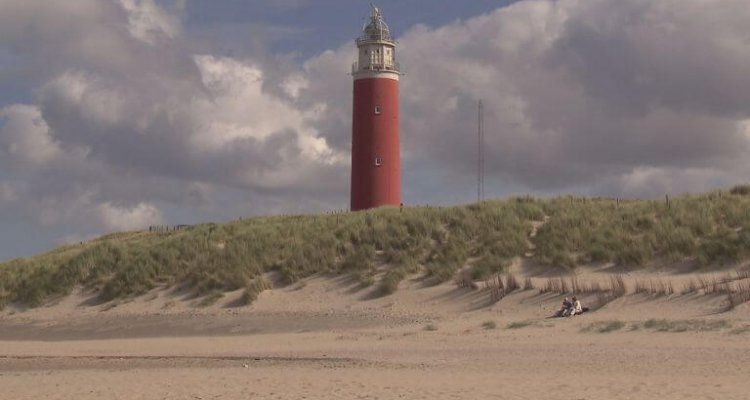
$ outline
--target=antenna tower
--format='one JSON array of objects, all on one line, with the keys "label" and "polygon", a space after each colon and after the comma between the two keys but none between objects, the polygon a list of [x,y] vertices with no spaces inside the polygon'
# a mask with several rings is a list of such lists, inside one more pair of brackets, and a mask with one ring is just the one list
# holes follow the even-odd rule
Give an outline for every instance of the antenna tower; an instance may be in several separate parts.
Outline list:
[{"label": "antenna tower", "polygon": [[478,105],[478,115],[477,124],[478,128],[477,157],[477,202],[483,202],[485,194],[484,191],[484,154],[483,150],[484,142],[484,108],[482,100],[479,100]]}]

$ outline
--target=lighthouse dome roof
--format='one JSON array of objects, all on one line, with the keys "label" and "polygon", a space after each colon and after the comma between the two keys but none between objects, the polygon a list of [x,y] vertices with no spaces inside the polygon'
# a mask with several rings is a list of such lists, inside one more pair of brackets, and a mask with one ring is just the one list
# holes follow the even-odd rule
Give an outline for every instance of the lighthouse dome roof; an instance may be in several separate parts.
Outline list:
[{"label": "lighthouse dome roof", "polygon": [[389,28],[383,18],[381,10],[377,7],[373,5],[373,9],[368,23],[364,27],[362,36],[357,40],[362,41],[392,41]]}]

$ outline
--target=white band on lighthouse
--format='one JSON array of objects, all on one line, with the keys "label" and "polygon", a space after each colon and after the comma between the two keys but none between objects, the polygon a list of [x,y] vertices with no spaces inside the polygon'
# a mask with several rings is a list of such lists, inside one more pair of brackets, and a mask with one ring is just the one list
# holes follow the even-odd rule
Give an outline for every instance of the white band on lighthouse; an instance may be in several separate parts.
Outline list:
[{"label": "white band on lighthouse", "polygon": [[353,72],[354,80],[367,79],[391,79],[396,81],[400,81],[400,73],[377,71],[361,71],[359,72]]}]

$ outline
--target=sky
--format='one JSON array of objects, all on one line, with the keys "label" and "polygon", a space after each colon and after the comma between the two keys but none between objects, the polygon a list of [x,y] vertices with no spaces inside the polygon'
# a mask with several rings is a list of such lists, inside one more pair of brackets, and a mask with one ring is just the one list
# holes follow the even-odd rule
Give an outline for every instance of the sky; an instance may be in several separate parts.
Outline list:
[{"label": "sky", "polygon": [[[369,12],[369,2],[336,0],[80,0],[74,1],[0,0],[0,260],[29,255],[110,232],[141,229],[158,224],[190,224],[259,215],[323,212],[348,208],[352,78],[348,74],[356,55],[354,42]],[[472,202],[476,195],[476,106],[480,98],[485,104],[485,160],[487,197],[569,194],[647,198],[724,188],[750,180],[750,23],[750,9],[744,0],[526,0],[519,1],[383,0],[378,3],[398,42],[398,57],[405,74],[401,82],[401,129],[404,203],[408,205],[431,204],[445,205]]]}]

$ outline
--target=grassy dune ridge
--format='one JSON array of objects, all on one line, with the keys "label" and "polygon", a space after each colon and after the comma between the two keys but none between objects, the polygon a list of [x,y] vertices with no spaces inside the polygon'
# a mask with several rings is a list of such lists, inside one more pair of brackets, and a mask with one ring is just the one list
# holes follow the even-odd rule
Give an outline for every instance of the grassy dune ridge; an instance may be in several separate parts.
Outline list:
[{"label": "grassy dune ridge", "polygon": [[[383,296],[392,293],[406,276],[420,272],[436,283],[451,280],[459,269],[469,266],[472,279],[479,280],[505,270],[514,258],[528,252],[530,240],[536,248],[533,257],[541,265],[573,269],[582,264],[603,263],[645,268],[681,261],[690,261],[702,268],[714,268],[750,259],[750,186],[740,186],[729,191],[683,196],[666,201],[595,199],[568,197],[545,199],[522,197],[471,205],[441,208],[429,207],[406,208],[402,211],[386,208],[364,212],[332,215],[288,216],[257,218],[221,224],[204,224],[187,231],[164,233],[133,232],[111,235],[76,246],[67,246],[42,255],[0,263],[0,308],[14,302],[36,307],[82,286],[95,290],[103,302],[142,294],[156,287],[186,285],[198,296],[220,297],[223,291],[245,289],[243,301],[250,304],[268,285],[263,275],[273,270],[287,284],[317,273],[346,274],[365,286],[376,285]],[[535,236],[531,237],[533,221],[544,221]]]}]

